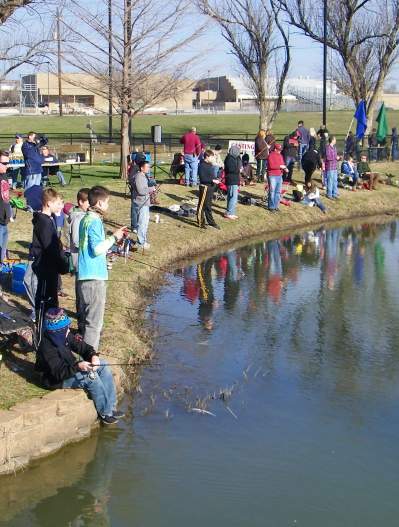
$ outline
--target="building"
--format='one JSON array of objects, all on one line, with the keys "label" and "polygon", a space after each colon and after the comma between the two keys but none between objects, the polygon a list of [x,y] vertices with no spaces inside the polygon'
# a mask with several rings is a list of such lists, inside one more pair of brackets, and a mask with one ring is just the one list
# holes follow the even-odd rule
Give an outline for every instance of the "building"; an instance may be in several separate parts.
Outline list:
[{"label": "building", "polygon": [[[108,113],[108,99],[101,94],[103,90],[99,88],[99,80],[90,75],[79,73],[64,73],[61,79],[63,109],[65,113],[81,113],[89,115],[95,113]],[[20,104],[21,112],[32,112],[47,111],[52,114],[58,112],[59,99],[58,76],[51,73],[36,73],[38,74],[24,75],[21,79]],[[191,110],[193,106],[193,100],[192,81],[182,81],[183,85],[175,98],[166,100],[156,104],[146,110],[154,113],[167,112],[177,112]],[[114,101],[114,106],[117,107],[117,101]]]}]

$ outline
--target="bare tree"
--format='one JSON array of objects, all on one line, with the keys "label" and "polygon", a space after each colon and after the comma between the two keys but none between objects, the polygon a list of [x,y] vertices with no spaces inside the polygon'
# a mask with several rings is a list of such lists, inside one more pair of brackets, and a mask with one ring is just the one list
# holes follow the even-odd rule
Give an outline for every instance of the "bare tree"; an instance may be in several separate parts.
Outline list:
[{"label": "bare tree", "polygon": [[[369,125],[371,124],[375,107],[386,80],[398,55],[399,7],[399,0],[329,0],[327,16],[327,45],[333,52],[333,63],[330,68],[333,78],[342,92],[351,97],[356,106],[362,99],[366,101]],[[324,38],[323,25],[323,0],[278,0],[281,7],[287,15],[289,22],[315,41],[322,43]]]},{"label": "bare tree", "polygon": [[33,3],[36,0],[0,0],[0,24],[4,24],[9,17],[11,17],[16,10],[21,7],[27,6]]},{"label": "bare tree", "polygon": [[[0,78],[4,78],[9,74],[24,65],[39,66],[44,60],[48,60],[51,53],[51,48],[53,41],[51,29],[52,21],[51,17],[43,16],[43,11],[47,9],[52,0],[45,3],[36,0],[24,1],[15,0],[8,2],[0,2]],[[17,9],[23,6],[28,7],[28,9]]]},{"label": "bare tree", "polygon": [[270,127],[282,105],[285,81],[288,73],[290,62],[289,34],[288,29],[281,24],[279,9],[274,0],[196,0],[201,12],[215,20],[221,28],[223,36],[229,44],[231,52],[236,58],[256,99],[260,115],[260,126],[266,129]]},{"label": "bare tree", "polygon": [[[114,96],[112,104],[121,117],[120,135],[121,139],[121,177],[127,178],[127,157],[130,151],[129,136],[129,124],[134,116],[147,108],[166,100],[187,89],[186,74],[196,54],[188,49],[188,55],[183,53],[202,31],[202,27],[190,27],[185,30],[183,22],[187,13],[188,5],[187,0],[173,0],[166,4],[161,0],[112,0],[112,11],[114,15],[112,43],[113,76],[109,78],[108,67],[109,50],[107,6],[100,3],[96,12],[85,8],[76,0],[72,0],[73,16],[64,17],[64,25],[81,41],[76,45],[71,45],[64,52],[64,59],[81,72],[90,76],[92,81],[88,87],[86,78],[85,88],[107,99],[111,85]],[[75,22],[78,17],[81,23]]]}]

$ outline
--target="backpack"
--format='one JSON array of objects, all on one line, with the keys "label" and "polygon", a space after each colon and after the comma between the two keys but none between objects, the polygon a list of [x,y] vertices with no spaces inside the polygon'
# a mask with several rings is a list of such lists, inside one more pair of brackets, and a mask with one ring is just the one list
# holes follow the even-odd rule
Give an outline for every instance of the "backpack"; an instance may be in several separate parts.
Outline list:
[{"label": "backpack", "polygon": [[0,194],[1,198],[4,202],[5,203],[9,203],[10,201],[10,195],[9,190],[10,192],[10,186],[8,180],[9,179],[1,179],[0,184]]}]

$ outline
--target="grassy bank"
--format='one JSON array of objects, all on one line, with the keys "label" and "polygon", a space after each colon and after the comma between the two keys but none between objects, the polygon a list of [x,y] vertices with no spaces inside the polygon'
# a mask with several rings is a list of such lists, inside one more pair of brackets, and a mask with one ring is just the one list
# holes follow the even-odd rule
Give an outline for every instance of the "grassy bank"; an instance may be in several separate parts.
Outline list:
[{"label": "grassy bank", "polygon": [[[212,133],[225,134],[233,133],[252,134],[256,133],[258,126],[258,116],[254,114],[228,114],[206,115],[194,114],[190,115],[139,115],[133,119],[133,133],[149,133],[151,125],[158,124],[162,125],[164,133],[181,134],[193,125],[197,126],[199,133],[204,134]],[[96,116],[91,118],[84,116],[65,116],[61,118],[54,116],[7,116],[0,119],[1,133],[6,134],[23,133],[33,130],[44,133],[76,133],[87,134],[87,124],[90,120],[96,133],[106,135],[108,131],[108,116]],[[284,135],[295,128],[299,119],[304,119],[307,126],[312,126],[318,129],[322,120],[322,114],[318,112],[280,112],[273,127],[275,133]],[[353,115],[352,111],[330,111],[328,115],[328,127],[331,132],[337,134],[346,134]],[[388,121],[390,126],[396,126],[399,120],[399,111],[388,110]],[[116,115],[113,122],[115,136],[118,136],[119,119]]]},{"label": "grassy bank", "polygon": [[[303,227],[318,223],[385,213],[399,214],[399,188],[381,185],[376,192],[361,191],[357,192],[341,191],[341,199],[336,202],[325,201],[329,211],[324,215],[317,209],[293,203],[290,207],[282,207],[281,213],[273,215],[261,207],[238,205],[239,220],[234,223],[223,218],[225,204],[219,201],[214,208],[216,221],[222,226],[220,232],[210,228],[204,231],[197,228],[193,218],[176,218],[161,214],[161,223],[157,224],[151,221],[149,235],[152,249],[144,254],[133,253],[126,262],[121,258],[113,264],[108,288],[106,316],[101,348],[102,355],[108,355],[112,362],[125,361],[127,356],[134,361],[139,361],[150,354],[150,347],[144,327],[143,310],[158,286],[163,274],[155,268],[173,269],[173,264],[182,258],[189,258],[205,252],[215,250],[222,245],[240,241],[248,237],[271,233]],[[32,362],[35,356],[12,352],[15,358],[0,368],[0,408],[8,408],[19,401],[42,394],[43,390],[32,382]],[[109,229],[130,224],[130,200],[124,199],[125,183],[117,179],[117,169],[94,167],[83,174],[85,185],[104,184],[112,191],[111,203],[107,223]],[[27,255],[27,248],[31,238],[31,215],[20,212],[15,223],[10,226],[10,248],[12,253],[25,259]],[[164,206],[189,200],[196,204],[196,191],[165,181],[162,186],[161,201]],[[74,314],[73,282],[70,277],[64,277],[64,289],[70,296],[66,299],[61,299],[61,305]],[[65,201],[74,201],[76,191],[82,185],[75,180],[71,186],[63,190]],[[263,196],[263,184],[242,190],[256,197]],[[381,172],[387,171],[399,175],[399,166],[379,164],[377,169]],[[14,372],[15,364],[19,369]]]}]

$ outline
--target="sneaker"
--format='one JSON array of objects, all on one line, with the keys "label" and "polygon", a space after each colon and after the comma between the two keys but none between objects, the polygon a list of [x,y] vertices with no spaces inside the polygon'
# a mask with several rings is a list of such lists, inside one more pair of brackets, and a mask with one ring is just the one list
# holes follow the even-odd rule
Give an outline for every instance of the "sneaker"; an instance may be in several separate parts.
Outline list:
[{"label": "sneaker", "polygon": [[231,215],[225,214],[224,217],[225,219],[234,220],[237,218],[233,215]]},{"label": "sneaker", "polygon": [[119,419],[112,415],[107,415],[109,416],[100,416],[100,421],[101,419],[102,424],[106,425],[110,425],[117,424]]},{"label": "sneaker", "polygon": [[125,413],[121,411],[113,411],[112,417],[114,417],[116,419],[121,419],[125,417]]},{"label": "sneaker", "polygon": [[221,230],[221,227],[220,226],[216,224],[213,224],[209,226],[212,227],[218,230]]},{"label": "sneaker", "polygon": [[137,234],[138,230],[136,229],[132,229],[132,233]]}]

